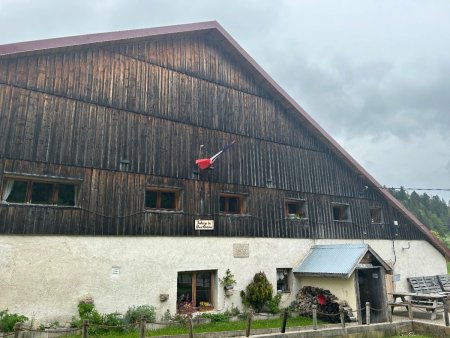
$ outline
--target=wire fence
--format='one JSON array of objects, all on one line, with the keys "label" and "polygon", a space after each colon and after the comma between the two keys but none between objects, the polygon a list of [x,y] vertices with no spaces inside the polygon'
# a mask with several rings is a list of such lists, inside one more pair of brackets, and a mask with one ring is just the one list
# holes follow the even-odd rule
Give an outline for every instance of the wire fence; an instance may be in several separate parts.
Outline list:
[{"label": "wire fence", "polygon": [[[26,329],[17,324],[15,328],[14,332],[0,334],[0,338],[6,338],[10,337],[19,338],[39,338],[62,337],[75,334],[79,335],[83,338],[93,337],[104,334],[105,332],[138,330],[139,338],[144,338],[147,330],[147,322],[145,317],[141,317],[140,321],[134,324],[120,325],[90,325],[88,320],[83,320],[83,325],[79,328],[52,329],[40,330]],[[376,308],[371,306],[369,302],[366,302],[366,306],[353,310],[358,313],[358,325],[369,325],[382,319],[382,321],[392,321],[394,307],[401,306],[405,306],[408,310],[409,319],[413,320],[413,311],[426,312],[430,312],[426,308],[422,308],[410,301],[406,303],[390,303],[384,308]],[[345,329],[348,319],[348,311],[340,304],[338,313],[320,311],[317,305],[312,305],[312,326],[313,330],[318,330],[318,316],[322,316],[322,318],[339,318],[340,326]],[[153,321],[148,324],[161,325],[182,325],[187,326],[189,338],[194,338],[194,319],[192,314],[187,314],[180,318],[162,322]],[[245,337],[251,336],[252,324],[255,314],[251,309],[245,316],[246,325],[245,332]],[[281,323],[280,332],[285,333],[287,324],[290,316],[289,312],[286,308],[281,317]],[[445,322],[445,326],[450,326],[448,313],[449,309],[448,302],[444,301],[439,309],[443,310]],[[258,317],[273,317],[273,315],[261,313],[257,313]],[[371,318],[373,314],[377,318]],[[437,307],[432,310],[437,311]]]}]

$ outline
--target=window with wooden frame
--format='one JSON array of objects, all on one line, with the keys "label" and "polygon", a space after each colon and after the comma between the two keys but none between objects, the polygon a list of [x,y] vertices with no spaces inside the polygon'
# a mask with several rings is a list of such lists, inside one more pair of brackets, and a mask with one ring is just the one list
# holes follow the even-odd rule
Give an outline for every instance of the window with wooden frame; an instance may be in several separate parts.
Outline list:
[{"label": "window with wooden frame", "polygon": [[72,207],[77,205],[79,185],[71,182],[44,180],[37,178],[30,178],[24,177],[17,178],[6,178],[3,182],[1,199],[2,203],[34,204],[39,205],[45,205],[68,206]]},{"label": "window with wooden frame", "polygon": [[242,195],[228,194],[220,194],[219,203],[219,209],[221,213],[230,214],[243,214],[245,211],[244,198]]},{"label": "window with wooden frame", "polygon": [[288,268],[278,268],[276,269],[277,281],[277,293],[286,293],[290,292],[290,277],[292,273],[292,269]]},{"label": "window with wooden frame", "polygon": [[180,210],[180,191],[175,189],[151,188],[147,188],[145,192],[145,209],[166,210],[174,210],[172,211]]},{"label": "window with wooden frame", "polygon": [[286,200],[285,203],[285,212],[287,216],[287,218],[292,219],[303,219],[307,218],[306,205],[306,201],[304,200]]},{"label": "window with wooden frame", "polygon": [[383,223],[383,219],[382,208],[378,207],[371,207],[370,209],[370,213],[371,223],[374,224],[379,224]]},{"label": "window with wooden frame", "polygon": [[215,283],[215,279],[216,271],[188,271],[186,272],[179,272],[177,280],[177,308],[179,312],[189,312],[189,310],[194,310],[194,308],[201,308],[205,310],[212,310],[214,307]]},{"label": "window with wooden frame", "polygon": [[336,221],[341,221],[346,222],[351,221],[350,209],[349,205],[345,204],[333,204],[332,207],[333,220]]}]

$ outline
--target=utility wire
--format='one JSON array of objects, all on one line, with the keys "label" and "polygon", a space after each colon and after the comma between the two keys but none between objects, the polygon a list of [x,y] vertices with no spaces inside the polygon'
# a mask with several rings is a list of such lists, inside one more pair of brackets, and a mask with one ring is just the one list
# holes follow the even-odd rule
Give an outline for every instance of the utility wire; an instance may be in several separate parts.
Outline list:
[{"label": "utility wire", "polygon": [[382,186],[384,187],[379,187],[380,189],[395,190],[410,190],[427,191],[450,191],[450,188],[414,188],[396,187],[386,187]]}]

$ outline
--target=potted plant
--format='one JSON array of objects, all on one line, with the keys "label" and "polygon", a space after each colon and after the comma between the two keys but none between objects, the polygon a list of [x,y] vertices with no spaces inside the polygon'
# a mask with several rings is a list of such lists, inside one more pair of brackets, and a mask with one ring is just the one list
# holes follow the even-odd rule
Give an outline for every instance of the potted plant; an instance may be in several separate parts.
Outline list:
[{"label": "potted plant", "polygon": [[220,282],[224,288],[226,297],[227,296],[229,296],[233,295],[234,291],[234,284],[236,284],[236,281],[234,276],[231,272],[230,269],[227,269],[225,274],[223,278],[220,279]]}]

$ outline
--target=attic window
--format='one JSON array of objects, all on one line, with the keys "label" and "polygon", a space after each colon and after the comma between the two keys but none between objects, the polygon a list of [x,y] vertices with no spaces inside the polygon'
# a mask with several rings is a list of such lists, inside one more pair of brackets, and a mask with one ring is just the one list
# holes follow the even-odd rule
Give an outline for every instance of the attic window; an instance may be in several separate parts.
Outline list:
[{"label": "attic window", "polygon": [[335,221],[339,221],[346,222],[351,221],[349,205],[345,204],[333,204],[332,207],[333,220]]},{"label": "attic window", "polygon": [[374,224],[379,224],[383,223],[383,220],[382,209],[378,207],[374,207],[370,208],[370,213],[371,223]]},{"label": "attic window", "polygon": [[302,219],[307,218],[306,207],[306,201],[304,200],[286,200],[285,203],[285,212],[287,216],[287,218],[292,219]]},{"label": "attic window", "polygon": [[180,210],[180,194],[178,190],[173,190],[154,188],[148,188],[145,193],[145,208],[149,209],[170,210]]},{"label": "attic window", "polygon": [[239,195],[225,194],[221,194],[219,199],[220,211],[221,213],[234,214],[242,214],[244,211],[244,200],[243,196]]},{"label": "attic window", "polygon": [[11,203],[28,204],[47,205],[70,206],[76,206],[78,185],[64,182],[60,182],[42,181],[33,179],[21,178],[8,178],[4,180],[2,188],[2,202]]}]

